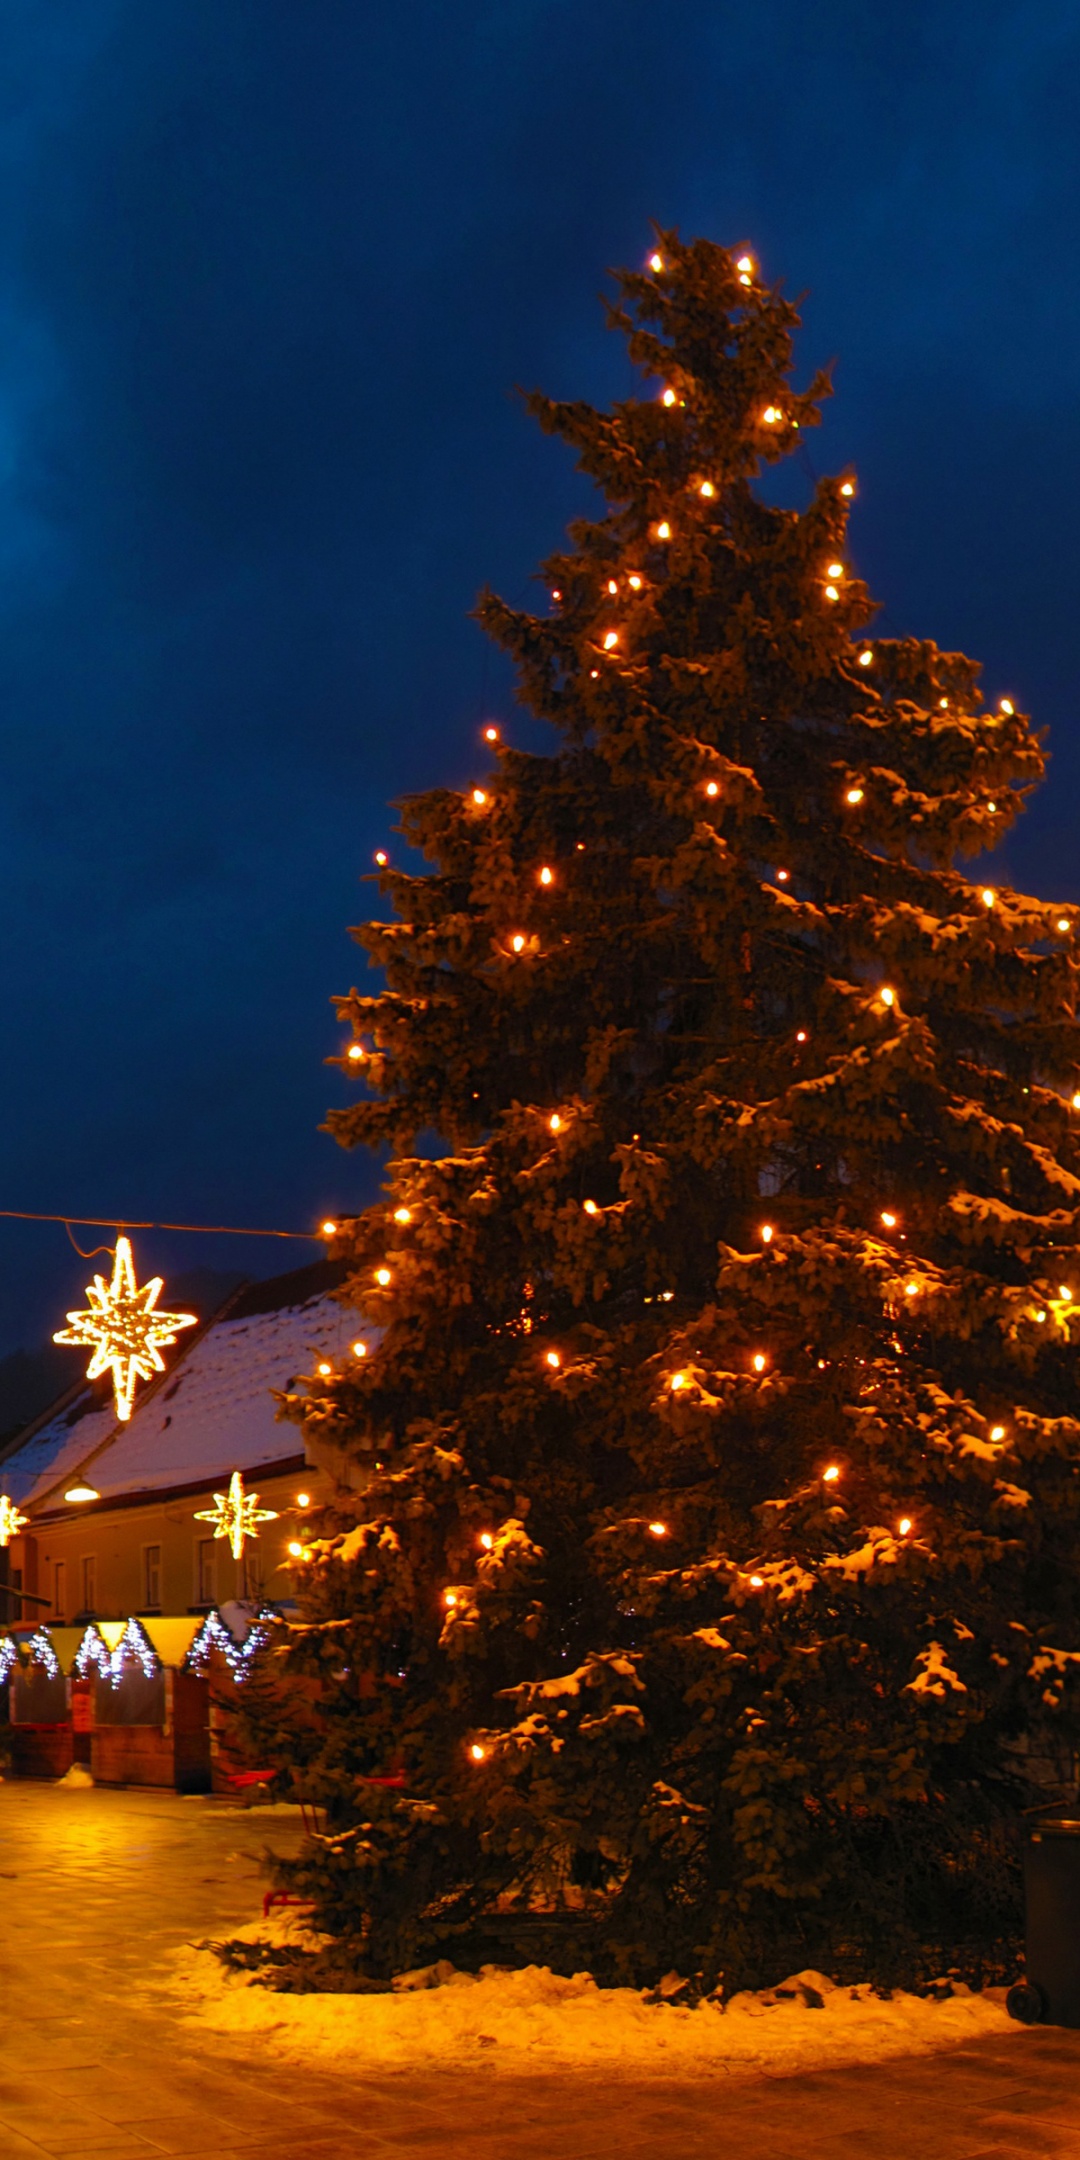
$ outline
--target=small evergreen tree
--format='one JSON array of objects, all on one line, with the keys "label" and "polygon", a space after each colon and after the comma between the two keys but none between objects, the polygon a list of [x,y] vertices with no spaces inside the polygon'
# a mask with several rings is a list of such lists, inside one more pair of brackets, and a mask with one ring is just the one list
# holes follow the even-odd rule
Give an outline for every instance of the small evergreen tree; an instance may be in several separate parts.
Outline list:
[{"label": "small evergreen tree", "polygon": [[[359,1465],[358,1491],[325,1516],[301,1574],[304,1619],[277,1657],[276,1757],[327,1812],[296,1876],[360,1969],[378,1976],[431,1956],[533,1958],[648,1983],[671,1965],[707,1984],[760,1982],[807,1960],[896,1979],[944,1959],[1005,1956],[1017,1922],[1009,1824],[1071,1771],[1068,1681],[1079,1660],[1076,1348],[1080,1330],[1080,1034],[1074,1021],[1080,912],[971,882],[957,865],[1003,840],[1045,766],[1040,740],[1008,700],[984,704],[975,663],[926,641],[868,637],[873,603],[847,560],[851,478],[824,478],[801,513],[765,500],[761,472],[797,452],[829,384],[791,387],[794,306],[721,247],[662,233],[648,273],[621,273],[611,317],[645,382],[611,412],[530,396],[540,426],[571,444],[603,503],[542,571],[551,601],[532,614],[485,594],[479,620],[517,665],[521,701],[560,738],[547,757],[502,747],[476,790],[409,797],[400,828],[429,871],[383,870],[395,917],[355,932],[388,987],[339,999],[365,1098],[330,1121],[340,1142],[390,1150],[385,1201],[339,1229],[353,1302],[381,1339],[288,1403],[312,1439]],[[289,1705],[299,1686],[318,1703],[298,1738]]]}]

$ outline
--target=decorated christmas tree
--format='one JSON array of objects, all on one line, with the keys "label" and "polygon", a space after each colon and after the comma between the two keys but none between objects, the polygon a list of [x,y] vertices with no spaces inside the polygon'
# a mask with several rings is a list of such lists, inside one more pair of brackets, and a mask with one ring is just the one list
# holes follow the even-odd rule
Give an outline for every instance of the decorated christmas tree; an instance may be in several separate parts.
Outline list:
[{"label": "decorated christmas tree", "polygon": [[649,1984],[672,1967],[701,1987],[768,1981],[807,1964],[892,1978],[1008,1960],[1018,1923],[1013,1831],[1020,1809],[1068,1789],[1073,1772],[1070,1677],[1080,1662],[1080,1447],[1074,1343],[1080,1338],[1080,1035],[1074,1018],[1080,912],[970,879],[961,866],[1004,840],[1044,768],[1040,739],[1008,698],[983,701],[976,663],[924,641],[873,636],[874,605],[848,559],[854,477],[821,479],[802,511],[770,502],[767,470],[797,454],[829,384],[792,387],[795,310],[745,256],[663,232],[646,273],[620,273],[611,318],[641,376],[640,394],[607,411],[530,397],[539,425],[572,446],[600,501],[543,569],[544,602],[533,614],[484,595],[479,619],[516,664],[521,702],[553,731],[547,756],[497,745],[475,788],[405,800],[400,830],[427,870],[382,869],[394,916],[355,932],[387,987],[338,1001],[363,1099],[331,1120],[340,1142],[388,1150],[385,1201],[339,1229],[363,1354],[313,1378],[288,1406],[316,1447],[349,1459],[356,1489],[316,1523],[297,1573],[302,1622],[279,1632],[253,1722],[293,1788],[322,1803],[324,1828],[292,1875],[357,1970],[377,1977],[430,1958],[530,1960]]}]

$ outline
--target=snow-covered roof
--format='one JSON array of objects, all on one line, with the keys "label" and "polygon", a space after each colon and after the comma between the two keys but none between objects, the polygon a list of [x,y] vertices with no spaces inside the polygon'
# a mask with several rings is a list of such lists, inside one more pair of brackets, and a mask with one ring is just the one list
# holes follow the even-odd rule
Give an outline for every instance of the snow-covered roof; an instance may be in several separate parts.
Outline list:
[{"label": "snow-covered roof", "polygon": [[320,1359],[343,1355],[356,1329],[356,1316],[328,1293],[340,1270],[323,1264],[243,1291],[195,1340],[179,1346],[166,1374],[139,1398],[129,1423],[118,1424],[111,1400],[102,1408],[99,1390],[87,1388],[29,1431],[0,1464],[0,1485],[20,1507],[62,1505],[64,1486],[84,1474],[105,1501],[186,1485],[215,1485],[235,1469],[247,1471],[296,1458],[304,1449],[297,1426],[278,1420],[272,1391],[286,1389]]}]

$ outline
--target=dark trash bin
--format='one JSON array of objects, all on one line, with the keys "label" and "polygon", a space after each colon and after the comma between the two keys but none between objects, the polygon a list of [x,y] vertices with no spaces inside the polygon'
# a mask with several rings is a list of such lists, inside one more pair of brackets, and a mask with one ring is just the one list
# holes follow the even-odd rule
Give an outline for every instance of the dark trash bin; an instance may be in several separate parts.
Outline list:
[{"label": "dark trash bin", "polygon": [[1080,2029],[1080,1820],[1062,1816],[1044,1818],[1027,1828],[1024,1847],[1026,1922],[1026,1977],[1009,1990],[1005,2003],[1011,2015],[1028,2024],[1044,2022]]}]

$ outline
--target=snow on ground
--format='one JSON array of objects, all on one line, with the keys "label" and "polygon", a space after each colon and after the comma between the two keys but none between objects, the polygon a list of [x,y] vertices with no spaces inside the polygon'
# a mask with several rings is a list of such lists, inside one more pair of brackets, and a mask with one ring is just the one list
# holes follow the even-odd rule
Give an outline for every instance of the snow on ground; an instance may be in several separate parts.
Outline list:
[{"label": "snow on ground", "polygon": [[[783,1984],[794,1991],[787,1999],[774,1991],[736,1996],[725,2011],[708,2002],[696,2008],[646,2001],[636,1990],[599,1988],[586,1973],[567,1979],[535,1965],[515,1972],[486,1967],[478,1978],[442,1966],[443,1984],[397,1982],[393,1993],[362,1996],[281,1994],[226,1970],[207,1948],[190,1946],[176,1954],[176,1969],[167,1984],[181,2022],[234,2039],[271,2038],[275,2054],[337,2070],[473,2069],[481,2059],[490,2071],[548,2074],[555,2068],[582,2073],[624,2071],[638,2078],[783,2074],[939,2050],[984,2036],[1019,2032],[1003,2007],[1004,1989],[976,1995],[962,1990],[942,2002],[901,1994],[880,2001],[869,1987],[837,1987],[818,1973],[804,1973]],[[295,1920],[281,1918],[240,1931],[246,1940],[302,1940]],[[811,2007],[814,1991],[823,2007]]]}]

